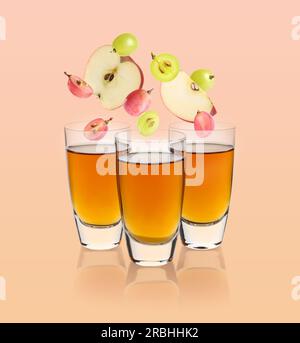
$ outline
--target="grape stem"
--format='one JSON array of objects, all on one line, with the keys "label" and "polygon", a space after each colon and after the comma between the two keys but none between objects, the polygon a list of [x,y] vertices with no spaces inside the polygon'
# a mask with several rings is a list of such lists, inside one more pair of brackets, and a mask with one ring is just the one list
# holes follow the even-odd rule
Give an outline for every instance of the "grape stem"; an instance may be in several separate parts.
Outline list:
[{"label": "grape stem", "polygon": [[111,121],[112,121],[113,117],[110,117],[110,118],[104,121],[106,125]]},{"label": "grape stem", "polygon": [[149,94],[151,94],[154,89],[154,88],[151,89],[146,92]]},{"label": "grape stem", "polygon": [[156,55],[152,52],[151,51],[151,56],[153,60],[155,59]]},{"label": "grape stem", "polygon": [[71,76],[71,74],[69,74],[66,72],[64,72],[65,75],[70,78]]}]

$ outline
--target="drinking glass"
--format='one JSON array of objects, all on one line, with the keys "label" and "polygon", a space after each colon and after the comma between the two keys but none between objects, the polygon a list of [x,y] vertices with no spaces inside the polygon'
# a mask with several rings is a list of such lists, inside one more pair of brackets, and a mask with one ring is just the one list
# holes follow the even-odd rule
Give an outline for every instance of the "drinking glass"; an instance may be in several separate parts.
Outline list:
[{"label": "drinking glass", "polygon": [[70,190],[75,220],[81,244],[87,248],[95,250],[104,250],[113,248],[119,244],[122,234],[122,224],[120,207],[117,186],[115,134],[127,128],[127,124],[111,121],[104,137],[97,141],[92,141],[85,137],[84,132],[84,128],[88,122],[78,122],[69,124],[65,126],[65,142],[67,154],[68,173]]},{"label": "drinking glass", "polygon": [[170,125],[170,131],[175,130],[184,133],[186,137],[185,152],[185,184],[181,226],[181,237],[184,245],[195,249],[210,249],[215,248],[222,243],[228,214],[231,194],[233,168],[235,136],[235,129],[232,125],[223,123],[216,123],[214,131],[195,131],[193,123],[177,122]]},{"label": "drinking glass", "polygon": [[181,215],[184,180],[183,158],[185,137],[182,133],[174,131],[169,135],[169,131],[160,131],[149,137],[143,137],[138,132],[127,130],[116,135],[118,178],[123,220],[129,253],[132,260],[139,265],[148,266],[156,266],[165,264],[172,260]]}]

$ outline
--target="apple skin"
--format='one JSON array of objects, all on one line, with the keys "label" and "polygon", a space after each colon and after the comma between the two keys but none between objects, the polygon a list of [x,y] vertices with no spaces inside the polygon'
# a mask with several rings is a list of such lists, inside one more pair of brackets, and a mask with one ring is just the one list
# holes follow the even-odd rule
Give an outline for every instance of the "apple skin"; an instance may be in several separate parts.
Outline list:
[{"label": "apple skin", "polygon": [[142,70],[140,66],[129,56],[124,56],[122,57],[121,55],[121,63],[124,62],[131,62],[135,64],[139,70],[141,77],[141,81],[140,85],[138,89],[139,89],[143,88],[144,82],[144,75]]},{"label": "apple skin", "polygon": [[214,105],[213,106],[211,110],[210,115],[214,116],[215,115],[217,114],[217,111]]}]

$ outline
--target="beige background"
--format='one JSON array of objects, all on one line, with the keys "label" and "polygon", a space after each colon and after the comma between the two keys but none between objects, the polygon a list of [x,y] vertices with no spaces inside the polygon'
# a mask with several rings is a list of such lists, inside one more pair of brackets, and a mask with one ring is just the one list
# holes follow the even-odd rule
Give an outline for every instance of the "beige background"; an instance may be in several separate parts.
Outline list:
[{"label": "beige background", "polygon": [[[7,20],[7,40],[0,42],[0,105],[1,123],[0,146],[1,153],[0,178],[0,275],[6,279],[7,301],[0,300],[0,321],[285,321],[299,321],[300,303],[292,299],[291,279],[300,273],[299,178],[300,167],[299,158],[299,79],[300,41],[291,40],[291,19],[300,13],[299,1],[176,1],[83,1],[15,1],[1,0],[0,13]],[[187,73],[204,66],[213,69],[216,75],[216,85],[211,94],[219,111],[219,118],[237,124],[237,139],[233,195],[225,242],[222,250],[206,253],[186,251],[178,244],[175,261],[166,268],[143,270],[130,265],[124,243],[119,250],[108,253],[90,253],[80,248],[73,220],[67,185],[63,132],[63,125],[68,121],[85,120],[104,113],[96,99],[80,100],[68,94],[63,70],[81,75],[88,56],[99,45],[110,42],[119,32],[133,31],[140,39],[140,48],[134,57],[145,71],[145,88],[154,87],[154,107],[160,111],[165,127],[173,117],[161,105],[158,84],[151,76],[148,69],[150,51],[159,52],[167,51],[177,55]],[[112,114],[117,118],[128,119],[121,109]]]}]

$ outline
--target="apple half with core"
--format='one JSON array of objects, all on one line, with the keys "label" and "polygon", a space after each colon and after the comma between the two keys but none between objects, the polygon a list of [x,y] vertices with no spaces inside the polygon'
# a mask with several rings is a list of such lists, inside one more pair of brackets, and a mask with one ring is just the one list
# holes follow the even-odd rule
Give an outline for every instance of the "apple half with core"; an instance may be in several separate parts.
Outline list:
[{"label": "apple half with core", "polygon": [[129,57],[121,57],[114,51],[113,47],[108,44],[97,49],[91,56],[87,64],[85,74],[85,81],[91,86],[94,91],[94,94],[98,96],[103,107],[110,110],[120,107],[124,102],[129,93],[137,89],[142,88],[143,84],[143,74],[139,66]]},{"label": "apple half with core", "polygon": [[215,111],[214,107],[210,99],[204,91],[184,72],[181,70],[173,81],[162,83],[161,88],[161,93],[162,99],[166,107],[174,114],[181,119],[186,121],[193,122],[196,114],[200,111],[211,113],[211,111]]}]

